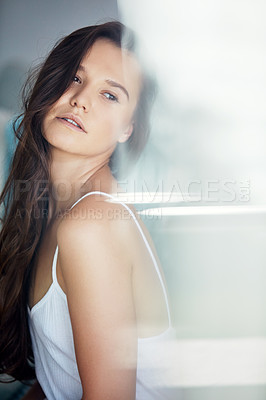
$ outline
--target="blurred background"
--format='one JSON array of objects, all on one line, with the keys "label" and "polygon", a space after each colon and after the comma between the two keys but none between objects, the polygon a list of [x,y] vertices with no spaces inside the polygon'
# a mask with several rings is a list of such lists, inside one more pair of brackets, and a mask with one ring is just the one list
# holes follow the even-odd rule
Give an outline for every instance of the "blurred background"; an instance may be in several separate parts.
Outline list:
[{"label": "blurred background", "polygon": [[[0,5],[0,137],[1,187],[6,179],[8,163],[14,148],[14,143],[10,119],[20,112],[20,90],[30,68],[42,61],[57,39],[83,26],[117,19],[134,29],[138,38],[138,52],[145,65],[155,75],[159,85],[159,93],[153,110],[151,137],[141,158],[128,178],[122,182],[127,201],[134,203],[152,236],[168,282],[174,323],[177,333],[177,339],[173,351],[175,368],[169,375],[168,387],[173,399],[200,400],[261,400],[266,398],[266,245],[266,135],[266,86],[265,19],[266,3],[262,0],[189,0],[185,2],[177,0],[45,0],[1,0]],[[18,384],[0,385],[0,399],[17,399],[24,389]]]}]

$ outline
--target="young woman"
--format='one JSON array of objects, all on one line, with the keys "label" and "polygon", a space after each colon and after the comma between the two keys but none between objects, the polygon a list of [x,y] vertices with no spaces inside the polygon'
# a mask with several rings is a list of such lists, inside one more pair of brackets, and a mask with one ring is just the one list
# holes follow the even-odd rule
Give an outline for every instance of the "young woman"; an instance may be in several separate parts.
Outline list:
[{"label": "young woman", "polygon": [[123,153],[126,161],[122,166],[122,172],[138,157],[147,140],[149,111],[154,95],[152,82],[143,71],[135,54],[132,35],[117,21],[79,29],[65,38],[53,49],[41,69],[36,81],[25,102],[25,112],[16,133],[19,141],[14,157],[11,172],[0,199],[5,208],[0,239],[1,252],[0,293],[1,326],[0,347],[1,372],[20,380],[26,380],[37,377],[36,383],[25,398],[56,400],[78,399],[117,400],[168,398],[160,392],[163,385],[159,344],[174,336],[163,275],[150,236],[133,208],[117,200],[119,155]]}]

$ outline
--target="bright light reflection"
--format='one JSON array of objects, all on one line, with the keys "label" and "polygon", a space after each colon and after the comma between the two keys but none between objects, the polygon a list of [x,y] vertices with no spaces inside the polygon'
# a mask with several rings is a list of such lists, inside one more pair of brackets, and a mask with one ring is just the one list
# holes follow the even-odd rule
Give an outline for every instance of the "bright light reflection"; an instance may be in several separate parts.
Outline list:
[{"label": "bright light reflection", "polygon": [[149,208],[138,212],[142,215],[153,216],[179,216],[188,215],[186,216],[195,215],[222,215],[255,214],[266,213],[266,207],[248,206],[196,206],[198,207],[191,206],[188,207],[169,207]]}]

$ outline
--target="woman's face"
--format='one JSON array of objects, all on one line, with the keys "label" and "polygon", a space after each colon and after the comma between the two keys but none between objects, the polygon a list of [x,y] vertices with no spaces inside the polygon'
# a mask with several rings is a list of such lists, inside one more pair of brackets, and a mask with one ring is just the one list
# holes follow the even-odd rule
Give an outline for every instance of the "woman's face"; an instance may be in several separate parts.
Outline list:
[{"label": "woman's face", "polygon": [[98,156],[106,158],[111,155],[116,146],[117,142],[125,142],[133,131],[133,115],[139,96],[141,84],[141,73],[138,63],[132,54],[115,46],[112,42],[104,39],[98,39],[83,59],[72,83],[68,89],[52,107],[44,118],[43,125],[43,134],[50,145],[67,152],[89,157]]}]

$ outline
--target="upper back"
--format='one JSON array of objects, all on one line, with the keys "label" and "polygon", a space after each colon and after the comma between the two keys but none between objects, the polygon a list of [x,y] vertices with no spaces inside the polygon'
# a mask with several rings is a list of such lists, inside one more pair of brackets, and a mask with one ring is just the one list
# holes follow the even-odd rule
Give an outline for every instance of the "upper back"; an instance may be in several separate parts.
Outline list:
[{"label": "upper back", "polygon": [[[153,336],[167,329],[171,323],[170,310],[165,279],[163,273],[158,256],[151,237],[145,225],[132,206],[127,205],[116,196],[104,192],[94,191],[86,194],[76,201],[72,206],[69,215],[70,223],[67,229],[72,227],[71,221],[75,223],[75,219],[78,215],[82,218],[87,215],[90,219],[89,223],[97,223],[106,224],[106,228],[110,234],[110,240],[113,240],[113,236],[117,234],[116,239],[120,246],[121,258],[123,252],[129,255],[133,264],[132,282],[138,327],[138,337],[144,337]],[[85,213],[89,210],[89,214]]]}]

